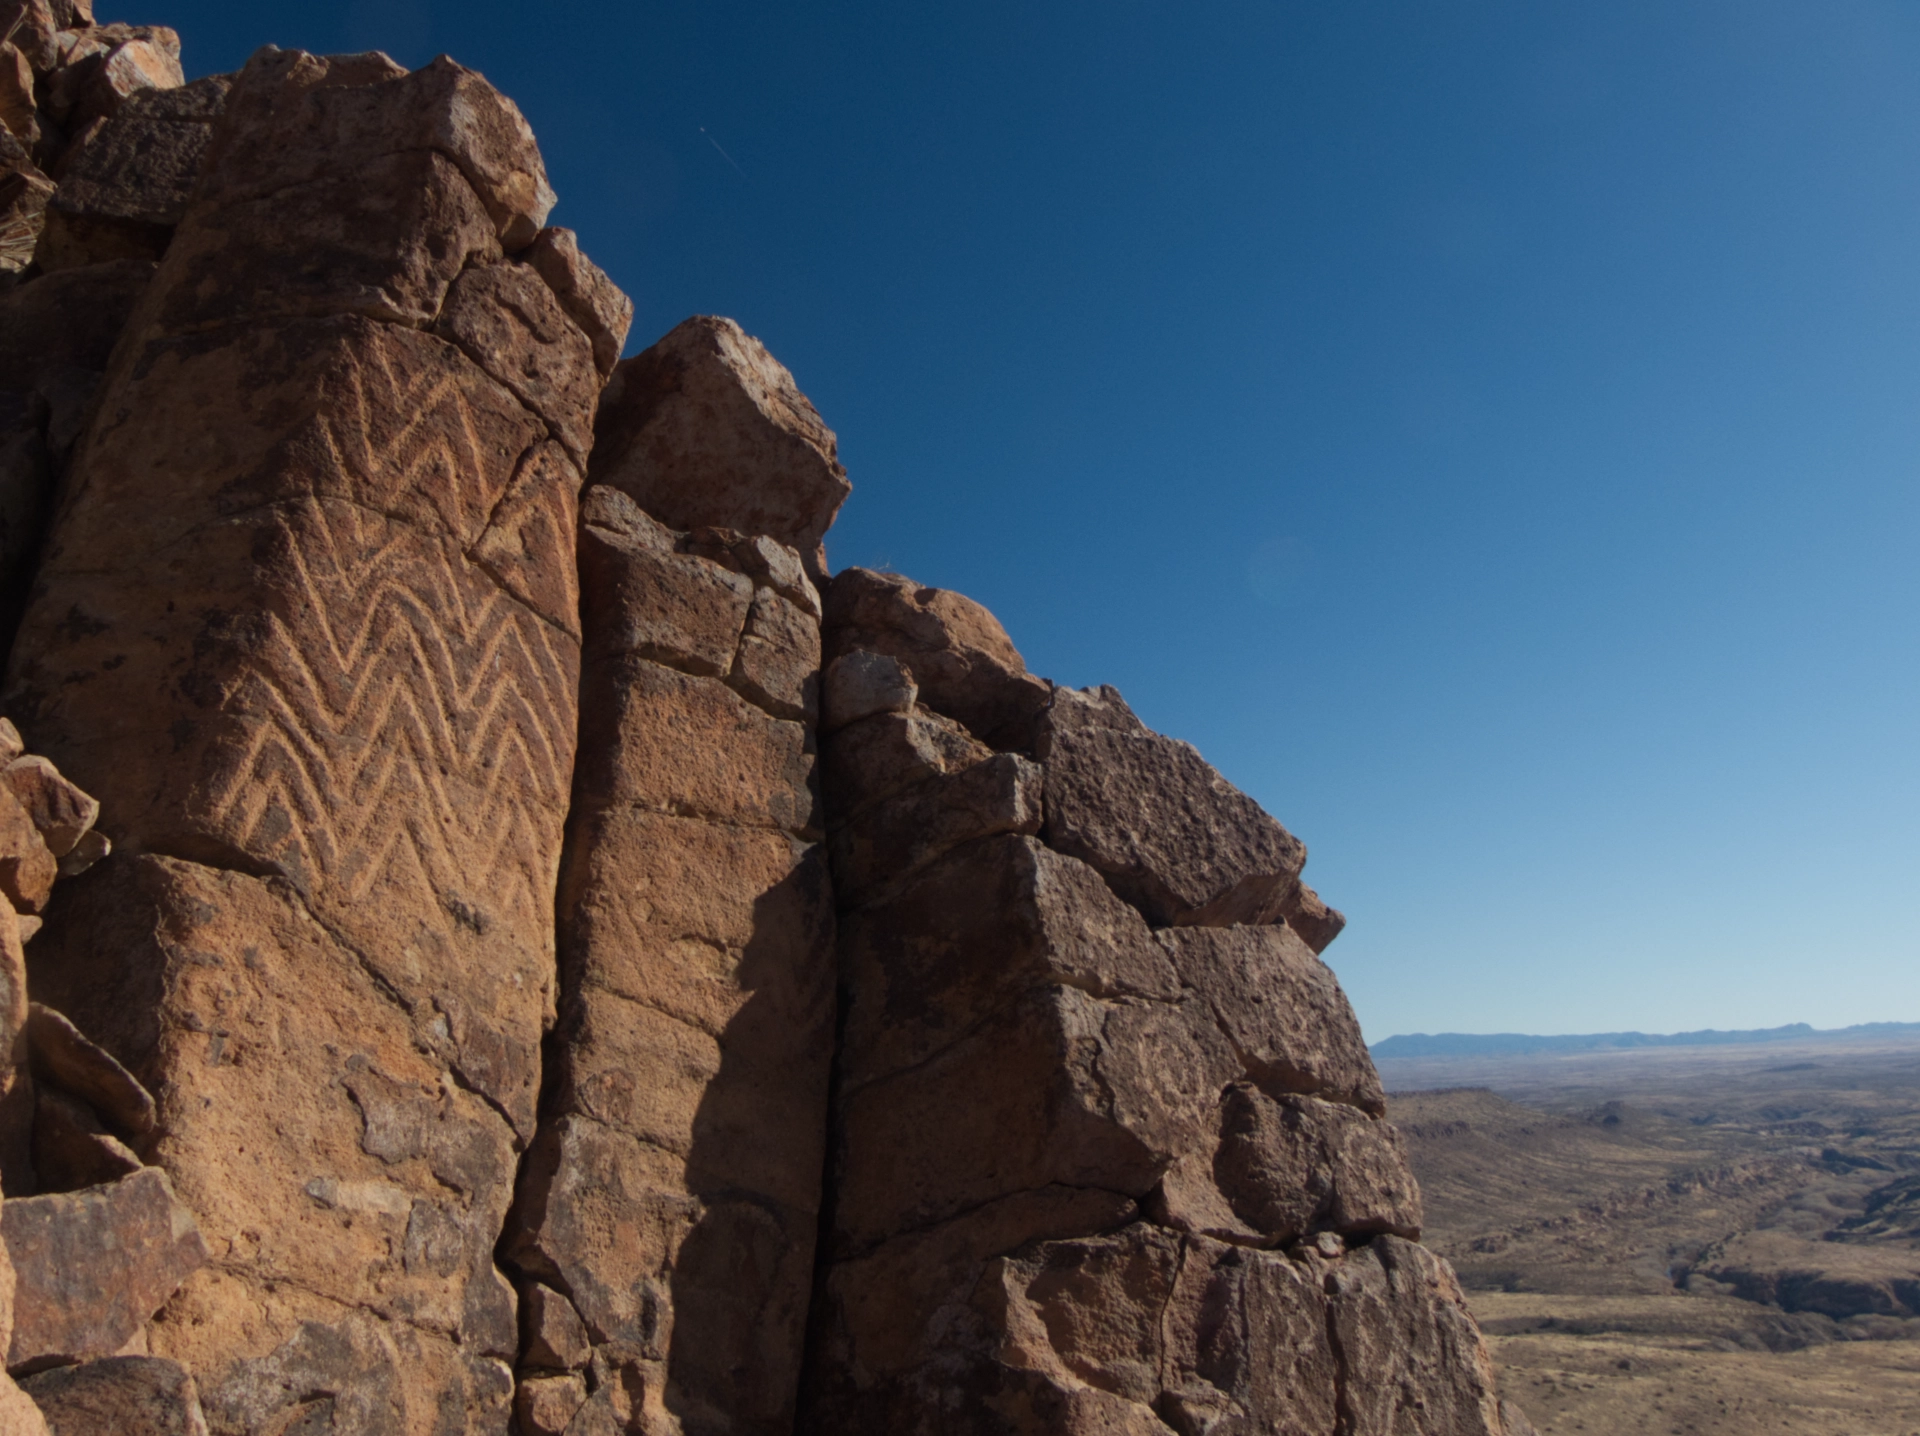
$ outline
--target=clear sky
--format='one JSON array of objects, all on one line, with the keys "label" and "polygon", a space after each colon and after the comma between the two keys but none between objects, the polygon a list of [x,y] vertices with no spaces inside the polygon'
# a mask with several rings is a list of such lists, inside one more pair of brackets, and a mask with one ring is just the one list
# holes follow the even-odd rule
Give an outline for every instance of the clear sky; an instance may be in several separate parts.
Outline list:
[{"label": "clear sky", "polygon": [[856,491],[828,543],[834,564],[884,565],[985,601],[1039,672],[1075,685],[1112,681],[1152,725],[1187,739],[1309,842],[1309,877],[1352,923],[1329,954],[1372,1040],[1406,1030],[1645,1031],[1920,1018],[1920,4],[1835,2],[1395,3],[1230,0],[743,4],[159,0],[133,14],[100,0],[100,15],[180,28],[190,75],[234,67],[260,42],[322,50],[383,48],[410,65],[446,50],[511,93],[538,130],[566,224],[637,302],[636,348],[693,312],[728,313],[770,344],[837,430]]}]

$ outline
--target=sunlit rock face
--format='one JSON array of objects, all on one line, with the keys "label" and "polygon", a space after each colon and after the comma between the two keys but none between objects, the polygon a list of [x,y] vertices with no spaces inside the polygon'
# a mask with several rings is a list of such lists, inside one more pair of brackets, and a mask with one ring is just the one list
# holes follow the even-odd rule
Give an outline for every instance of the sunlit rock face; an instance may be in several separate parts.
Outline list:
[{"label": "sunlit rock face", "polygon": [[77,0],[32,0],[0,57],[7,214],[0,365],[0,611],[10,649],[0,730],[0,1228],[16,1271],[0,1429],[363,1432],[1507,1432],[1484,1351],[1447,1267],[1419,1246],[1420,1203],[1350,1008],[1318,955],[1345,922],[1301,881],[1306,847],[1185,744],[1150,731],[1112,689],[1064,690],[1035,675],[985,607],[894,574],[829,569],[823,540],[850,489],[833,433],[773,355],[731,320],[698,316],[623,362],[632,306],[567,231],[543,227],[554,200],[533,135],[511,102],[462,66],[262,49],[239,73],[184,83],[172,31],[97,24]]}]

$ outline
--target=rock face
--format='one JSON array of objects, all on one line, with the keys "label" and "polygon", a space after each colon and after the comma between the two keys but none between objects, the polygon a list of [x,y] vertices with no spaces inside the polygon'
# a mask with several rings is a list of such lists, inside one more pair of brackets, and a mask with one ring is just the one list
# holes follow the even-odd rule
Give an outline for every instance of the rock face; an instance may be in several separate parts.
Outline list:
[{"label": "rock face", "polygon": [[191,1367],[216,1430],[255,1430],[318,1402],[363,1406],[393,1430],[433,1430],[450,1409],[477,1426],[505,1423],[517,1339],[514,1292],[493,1263],[520,1149],[533,1137],[542,1035],[555,1001],[551,905],[571,773],[579,663],[573,553],[574,508],[599,385],[591,341],[534,267],[507,256],[536,238],[551,198],[525,122],[478,77],[444,60],[410,75],[377,55],[333,61],[268,49],[235,78],[210,128],[201,178],[112,370],[42,564],[6,700],[60,764],[106,803],[120,858],[84,878],[35,946],[39,991],[161,1098],[153,1155],[199,1220],[212,1255],[155,1325],[152,1348]]},{"label": "rock face", "polygon": [[[1418,1248],[1419,1200],[1354,1018],[1330,973],[1281,916],[1305,858],[1304,847],[1184,746],[1150,733],[1112,691],[1054,691],[1030,707],[1037,685],[985,611],[903,581],[850,569],[830,589],[829,683],[824,772],[840,926],[842,1017],[829,1174],[832,1218],[816,1321],[806,1429],[921,1432],[1265,1429],[1331,1430],[1378,1381],[1398,1382],[1445,1431],[1503,1430],[1478,1337],[1445,1268]],[[1354,1359],[1340,1322],[1361,1336],[1403,1326],[1436,1351],[1392,1365]],[[1033,756],[995,750],[965,722],[968,717],[1005,745],[1025,728]],[[1396,1430],[1394,1400],[1354,1430]],[[881,656],[850,646],[875,634],[892,650]]]},{"label": "rock face", "polygon": [[[569,1370],[594,1363],[593,1420],[684,1423],[686,1430],[773,1433],[792,1430],[818,1216],[833,1021],[832,907],[813,765],[820,603],[795,549],[732,529],[667,530],[620,489],[596,484],[583,502],[580,545],[585,639],[580,757],[559,904],[563,999],[551,1093],[524,1177],[508,1250],[521,1271],[539,1280],[539,1328],[523,1353],[522,1425],[556,1431],[586,1397]],[[592,1351],[585,1360],[569,1332],[582,1323]]]},{"label": "rock face", "polygon": [[731,320],[698,316],[621,362],[632,305],[561,228],[534,139],[513,105],[460,65],[261,49],[238,74],[184,82],[171,30],[96,24],[84,0],[21,0],[0,63],[0,638],[11,646],[0,723],[0,1247],[1,1338],[0,1432],[437,1436],[452,1432],[766,1436],[852,1432],[1518,1436],[1448,1267],[1420,1246],[1421,1206],[1352,1012],[1320,955],[1346,921],[1301,881],[1305,846],[1185,744],[1150,731],[1112,689],[1065,690],[1034,674],[984,606],[890,573],[828,570],[822,541],[849,489],[834,436],[779,362]]}]

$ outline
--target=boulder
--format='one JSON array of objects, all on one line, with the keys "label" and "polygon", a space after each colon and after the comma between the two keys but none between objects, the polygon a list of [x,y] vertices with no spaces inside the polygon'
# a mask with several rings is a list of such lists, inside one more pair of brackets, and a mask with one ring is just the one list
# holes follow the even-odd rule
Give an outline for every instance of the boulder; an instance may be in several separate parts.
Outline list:
[{"label": "boulder", "polygon": [[31,814],[6,783],[0,781],[0,892],[12,908],[21,913],[37,913],[44,907],[58,874],[58,860],[49,849]]},{"label": "boulder", "polygon": [[[714,526],[670,528],[621,487],[597,482],[583,499],[580,549],[584,654],[579,772],[558,899],[562,988],[545,1118],[525,1165],[503,1252],[531,1284],[518,1410],[526,1429],[618,1430],[667,1401],[706,1428],[785,1436],[794,1421],[820,1204],[827,1080],[833,1037],[832,905],[814,771],[815,680],[820,663],[817,603],[798,554],[772,538]],[[577,1310],[591,1354],[559,1327]],[[578,1376],[546,1373],[588,1366],[592,1395]]]},{"label": "boulder", "polygon": [[43,274],[115,260],[160,258],[182,218],[232,81],[229,76],[211,76],[177,88],[145,88],[131,95],[63,168],[34,254]]},{"label": "boulder", "polygon": [[1027,673],[1024,662],[996,618],[980,604],[953,591],[924,587],[902,576],[849,567],[835,576],[826,594],[828,661],[859,650],[896,658],[918,686],[922,703],[964,725],[977,737],[995,747],[1024,751],[1034,742],[1034,721],[1051,701],[1052,685]]},{"label": "boulder", "polygon": [[1391,1124],[1337,1104],[1291,1094],[1273,1099],[1250,1083],[1234,1083],[1224,1096],[1221,1143],[1213,1162],[1217,1184],[1238,1216],[1270,1243],[1280,1244],[1324,1230],[1358,1241],[1386,1232],[1417,1241],[1422,1223],[1421,1203],[1399,1134]]},{"label": "boulder", "polygon": [[1035,753],[1045,764],[1048,845],[1086,861],[1156,926],[1272,923],[1307,857],[1304,845],[1217,772],[1190,745],[1147,730],[1112,689],[1058,691],[1039,721]]},{"label": "boulder", "polygon": [[617,363],[633,318],[633,303],[609,278],[580,251],[574,231],[563,228],[547,228],[540,232],[524,255],[591,343],[596,367],[603,379],[611,374]]},{"label": "boulder", "polygon": [[23,948],[23,932],[7,899],[0,895],[0,1189],[10,1195],[29,1193],[35,1188],[31,1149],[34,1118],[35,1094],[28,1059],[26,1035],[28,1005],[27,992],[28,977]]},{"label": "boulder", "polygon": [[51,1436],[207,1436],[208,1430],[193,1377],[177,1362],[142,1356],[124,1356],[101,1359],[39,1373],[23,1380],[22,1387],[44,1414]]},{"label": "boulder", "polygon": [[587,1399],[586,1379],[575,1373],[522,1378],[517,1386],[514,1411],[521,1432],[526,1436],[559,1436],[566,1431]]},{"label": "boulder", "polygon": [[9,1199],[0,1204],[0,1231],[16,1272],[13,1331],[6,1361],[9,1372],[29,1372],[113,1355],[125,1347],[187,1277],[207,1263],[207,1249],[191,1213],[176,1198],[165,1172],[148,1167],[112,1183],[75,1193]]},{"label": "boulder", "polygon": [[647,350],[617,366],[600,403],[590,479],[622,490],[655,517],[677,530],[714,526],[772,538],[799,551],[816,581],[825,579],[823,538],[851,487],[837,458],[837,441],[785,368],[756,340],[729,319],[702,316],[687,320]]}]

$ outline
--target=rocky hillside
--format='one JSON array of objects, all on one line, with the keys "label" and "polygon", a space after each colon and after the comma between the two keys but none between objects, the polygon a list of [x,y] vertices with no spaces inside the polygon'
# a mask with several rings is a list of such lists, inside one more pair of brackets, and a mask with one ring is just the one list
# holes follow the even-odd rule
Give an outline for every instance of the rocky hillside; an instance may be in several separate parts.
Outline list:
[{"label": "rocky hillside", "polygon": [[986,609],[890,573],[829,569],[822,541],[849,489],[830,431],[781,366],[731,320],[698,317],[621,363],[632,306],[560,228],[536,143],[515,106],[466,68],[261,49],[240,73],[185,83],[170,30],[94,24],[84,0],[18,0],[0,63],[6,285],[0,292],[0,546],[7,663],[0,800],[1,1231],[15,1271],[0,1431],[273,1433],[1302,1433],[1457,1436],[1521,1433],[1447,1265],[1420,1245],[1421,1204],[1352,1013],[1318,954],[1343,923],[1301,880],[1305,847],[1184,745],[1145,728],[1113,689],[1064,690],[1033,674]]}]

